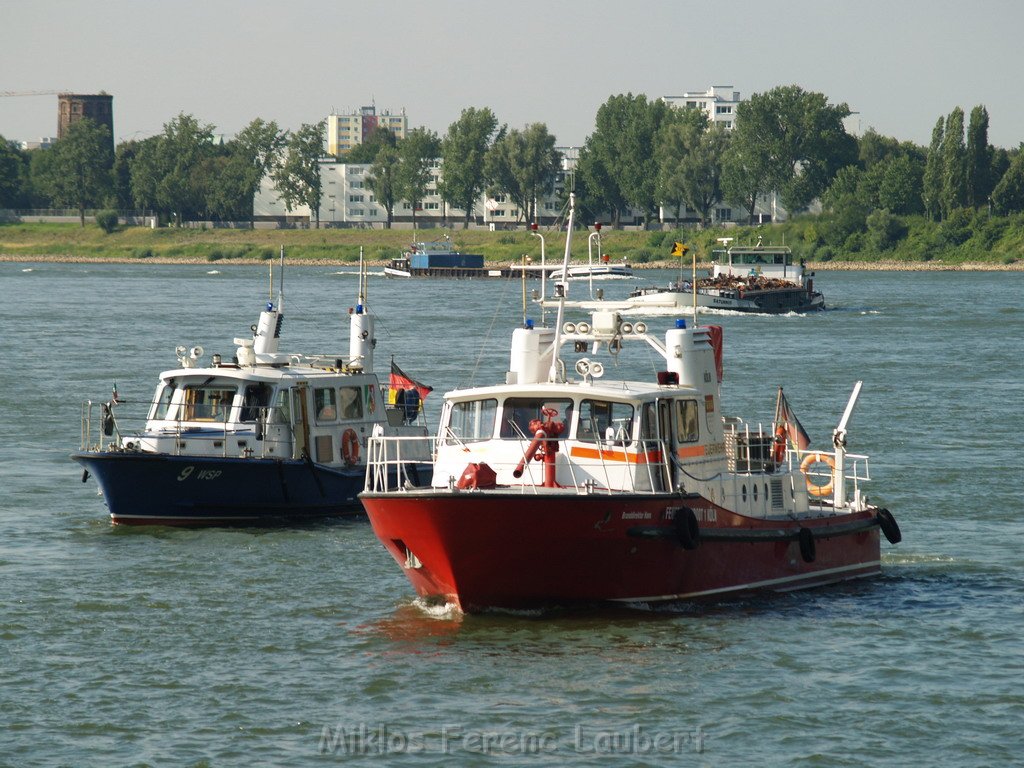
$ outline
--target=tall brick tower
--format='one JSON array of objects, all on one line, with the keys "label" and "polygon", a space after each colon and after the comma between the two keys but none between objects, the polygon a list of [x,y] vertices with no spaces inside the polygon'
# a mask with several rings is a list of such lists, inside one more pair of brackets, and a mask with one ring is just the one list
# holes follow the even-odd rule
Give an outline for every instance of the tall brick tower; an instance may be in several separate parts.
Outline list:
[{"label": "tall brick tower", "polygon": [[112,96],[102,91],[95,95],[87,95],[64,93],[58,94],[58,128],[57,139],[63,138],[71,124],[83,118],[88,118],[99,124],[107,126],[111,136],[111,145],[113,149],[113,123]]}]

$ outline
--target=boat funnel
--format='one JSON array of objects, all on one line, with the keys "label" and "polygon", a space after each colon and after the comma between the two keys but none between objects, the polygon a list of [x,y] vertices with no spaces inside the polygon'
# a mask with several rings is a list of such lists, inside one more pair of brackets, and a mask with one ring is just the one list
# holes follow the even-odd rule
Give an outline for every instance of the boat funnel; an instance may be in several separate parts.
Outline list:
[{"label": "boat funnel", "polygon": [[350,329],[349,366],[353,368],[361,367],[365,371],[374,371],[373,351],[377,343],[374,331],[374,318],[366,311],[366,307],[362,304],[358,304],[350,310]]},{"label": "boat funnel", "polygon": [[280,333],[284,315],[274,308],[273,303],[268,302],[265,309],[260,315],[259,322],[254,332],[253,351],[258,355],[266,354],[271,355],[278,352]]}]

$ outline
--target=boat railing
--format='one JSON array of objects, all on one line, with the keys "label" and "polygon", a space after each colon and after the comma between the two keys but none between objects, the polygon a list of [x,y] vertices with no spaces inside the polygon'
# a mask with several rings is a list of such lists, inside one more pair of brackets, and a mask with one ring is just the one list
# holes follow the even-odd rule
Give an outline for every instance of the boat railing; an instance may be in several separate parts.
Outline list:
[{"label": "boat railing", "polygon": [[[841,471],[846,483],[846,499],[834,499],[835,506],[841,506],[851,497],[856,500],[861,498],[861,484],[870,482],[869,456],[843,452],[843,466],[837,466],[837,452],[806,450],[791,451],[787,453],[789,467],[798,466],[807,479],[808,489],[812,486],[823,489],[830,489],[834,484],[834,478]],[[829,496],[829,493],[819,492],[819,496]]]},{"label": "boat railing", "polygon": [[[657,493],[672,488],[671,452],[665,450],[661,440],[631,441],[628,446],[617,445],[614,441],[586,442],[558,440],[559,446],[555,461],[559,487],[586,493],[609,493],[616,492]],[[440,440],[465,460],[445,461],[442,469],[448,476],[440,476],[436,463],[433,481],[436,486],[457,485],[469,465],[485,463],[493,470],[502,487],[515,488],[526,494],[541,494],[545,484],[546,467],[542,460],[523,461],[531,441],[523,437],[464,441],[452,433]],[[373,436],[368,443],[366,491],[380,493],[417,487],[418,473],[410,472],[411,467],[424,461],[422,443],[434,438]],[[437,444],[430,442],[431,455],[435,457]],[[573,449],[586,450],[585,457]]]},{"label": "boat railing", "polygon": [[367,457],[364,490],[368,492],[390,492],[423,486],[423,481],[418,470],[423,463],[433,463],[437,439],[433,436],[394,436],[372,435],[367,441]]},{"label": "boat railing", "polygon": [[[213,420],[202,420],[202,426],[179,418],[162,420],[158,430],[149,429],[149,416],[153,402],[125,400],[98,402],[85,400],[81,410],[80,445],[81,451],[127,451],[140,450],[146,440],[160,440],[171,443],[168,450],[159,452],[182,456],[187,441],[201,438],[210,442],[212,448],[219,449],[221,457],[260,458],[275,454],[268,451],[277,441],[266,438],[273,427],[286,427],[289,443],[291,439],[291,429],[286,420],[274,416],[283,409],[275,406],[242,406],[254,416],[253,420],[237,421],[229,420],[231,408],[224,409],[224,418]],[[237,439],[253,437],[252,446],[247,438],[243,449],[239,447]],[[210,450],[202,455],[217,455]],[[232,446],[232,437],[237,441]]]}]

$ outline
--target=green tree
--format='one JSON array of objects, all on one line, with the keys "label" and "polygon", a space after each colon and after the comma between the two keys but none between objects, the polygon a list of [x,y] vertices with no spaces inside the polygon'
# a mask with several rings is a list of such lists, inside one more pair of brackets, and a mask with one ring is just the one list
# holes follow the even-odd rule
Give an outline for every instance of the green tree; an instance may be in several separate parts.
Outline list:
[{"label": "green tree", "polygon": [[892,159],[902,154],[901,145],[897,139],[881,135],[873,128],[868,128],[858,142],[860,164],[866,171],[875,165]]},{"label": "green tree", "polygon": [[906,215],[923,213],[923,207],[921,193],[924,168],[922,163],[908,155],[898,155],[882,164],[883,171],[878,189],[878,206],[888,210],[895,215]]},{"label": "green tree", "polygon": [[891,214],[889,210],[883,208],[872,211],[866,218],[867,239],[870,246],[876,251],[883,251],[891,249],[907,232],[906,226],[895,216]]},{"label": "green tree", "polygon": [[941,219],[942,212],[944,165],[942,150],[945,128],[944,118],[940,117],[934,126],[928,151],[922,182],[922,200],[926,213],[934,222]]},{"label": "green tree", "polygon": [[14,146],[0,134],[0,208],[17,208],[22,198],[25,173],[25,164],[22,151]]},{"label": "green tree", "polygon": [[115,148],[112,172],[113,196],[116,207],[123,210],[135,208],[135,201],[132,194],[131,179],[132,168],[141,145],[140,141],[131,140],[119,143]]},{"label": "green tree", "polygon": [[729,134],[721,125],[710,124],[704,111],[692,109],[684,111],[682,120],[666,124],[663,128],[659,139],[656,157],[658,164],[658,198],[678,208],[685,204],[700,214],[702,227],[707,225],[711,208],[723,199],[722,179],[724,154],[728,144]]},{"label": "green tree", "polygon": [[194,220],[206,210],[205,185],[200,170],[205,161],[216,154],[213,142],[213,125],[199,123],[195,117],[182,113],[165,125],[163,134],[142,141],[131,170],[131,184],[132,194],[137,206],[144,209],[149,208],[175,220],[178,225],[185,221]]},{"label": "green tree", "polygon": [[439,191],[446,202],[465,211],[464,228],[468,227],[477,200],[486,187],[486,156],[497,128],[497,119],[489,108],[471,108],[464,109],[457,121],[450,125],[442,141],[443,176],[439,184]]},{"label": "green tree", "polygon": [[202,191],[206,211],[212,219],[223,221],[252,221],[253,201],[252,181],[253,169],[251,164],[240,154],[221,154],[204,160],[196,171]]},{"label": "green tree", "polygon": [[1011,153],[1005,149],[993,147],[991,155],[991,161],[989,173],[989,177],[993,190],[1002,178],[1010,166],[1012,158]]},{"label": "green tree", "polygon": [[756,94],[738,106],[732,144],[739,144],[747,157],[752,150],[763,154],[766,179],[769,186],[779,192],[783,203],[790,212],[802,211],[827,188],[838,169],[856,162],[858,148],[855,140],[847,134],[842,121],[851,114],[847,104],[831,105],[823,94],[805,91],[797,85],[777,87],[763,94]]},{"label": "green tree", "polygon": [[865,231],[867,227],[867,218],[873,209],[866,198],[868,194],[865,182],[865,173],[855,165],[850,165],[838,170],[829,188],[822,196],[822,203],[827,215],[822,229],[827,242],[834,246],[843,246],[850,237]]},{"label": "green tree", "polygon": [[398,148],[383,145],[374,161],[366,178],[366,182],[374,194],[377,202],[386,209],[386,228],[390,229],[392,225],[394,208],[400,197],[400,185],[399,178],[401,159]]},{"label": "green tree", "polygon": [[412,225],[415,230],[417,213],[423,199],[428,193],[428,187],[434,176],[433,171],[441,150],[441,143],[436,133],[424,128],[417,128],[409,132],[404,140],[399,142],[397,147],[399,160],[396,182],[398,196],[408,201],[412,209]]},{"label": "green tree", "polygon": [[111,170],[113,162],[110,133],[108,127],[85,118],[70,125],[64,137],[59,140],[50,151],[51,155],[50,173],[44,182],[44,187],[57,205],[73,206],[78,209],[81,227],[85,227],[85,208],[90,207],[99,207],[112,189]]},{"label": "green tree", "polygon": [[36,149],[27,153],[29,162],[28,174],[23,189],[23,195],[29,208],[44,208],[53,207],[54,203],[49,190],[49,180],[52,175],[51,170],[55,156],[51,150]]},{"label": "green tree", "polygon": [[689,207],[699,212],[702,226],[708,226],[711,209],[723,199],[723,161],[731,135],[718,123],[692,137],[695,141],[681,167],[684,197]]},{"label": "green tree", "polygon": [[241,218],[252,220],[253,214],[252,205],[263,178],[279,165],[282,153],[287,143],[287,132],[279,128],[275,121],[267,122],[257,118],[240,131],[228,145],[231,160],[229,177],[222,180],[221,188],[229,195],[230,186],[226,182],[230,181],[234,185],[242,199],[231,207],[244,214]]},{"label": "green tree", "polygon": [[964,140],[964,113],[960,107],[955,107],[947,118],[941,147],[943,162],[942,193],[942,209],[943,217],[948,217],[952,211],[965,207],[968,201],[967,155]]},{"label": "green tree", "polygon": [[533,123],[521,131],[514,129],[502,133],[494,143],[487,157],[486,170],[492,192],[506,193],[528,223],[537,220],[536,204],[538,199],[552,188],[559,169],[560,154],[555,148],[556,139],[543,123]]},{"label": "green tree", "polygon": [[272,179],[281,198],[289,212],[301,204],[309,207],[317,229],[320,227],[320,211],[322,195],[322,178],[320,164],[320,159],[323,155],[323,139],[326,121],[310,124],[304,124],[287,138],[285,160],[272,172]]},{"label": "green tree", "polygon": [[575,191],[577,200],[577,208],[580,212],[579,220],[596,220],[601,214],[610,213],[613,225],[618,227],[623,212],[627,205],[611,169],[599,158],[592,148],[585,145],[579,151],[574,173],[568,179],[569,191]]},{"label": "green tree", "polygon": [[1024,152],[1017,152],[1008,168],[992,192],[992,203],[998,213],[1009,214],[1024,212]]},{"label": "green tree", "polygon": [[658,165],[655,159],[657,140],[663,125],[682,119],[682,115],[661,100],[649,101],[645,95],[628,93],[610,97],[598,110],[595,120],[595,130],[587,139],[581,157],[582,167],[578,169],[584,178],[586,191],[590,192],[597,186],[596,181],[603,179],[611,181],[613,188],[603,191],[603,197],[612,204],[613,223],[617,226],[626,207],[633,206],[652,216],[658,204],[657,186],[658,176]]},{"label": "green tree", "polygon": [[758,198],[772,191],[776,174],[766,153],[759,150],[760,144],[756,135],[752,132],[739,133],[735,128],[723,158],[722,183],[725,199],[746,209],[748,214],[748,223],[753,225]]},{"label": "green tree", "polygon": [[992,158],[992,150],[988,142],[989,115],[985,107],[980,105],[972,109],[967,132],[967,172],[968,204],[975,208],[979,208],[986,204],[993,187],[990,177]]}]

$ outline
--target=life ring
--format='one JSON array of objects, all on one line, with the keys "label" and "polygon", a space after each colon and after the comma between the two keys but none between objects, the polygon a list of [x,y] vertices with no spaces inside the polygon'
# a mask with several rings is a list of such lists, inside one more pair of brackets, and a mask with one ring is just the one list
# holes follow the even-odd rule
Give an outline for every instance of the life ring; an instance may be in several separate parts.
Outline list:
[{"label": "life ring", "polygon": [[823,463],[829,466],[834,473],[835,467],[835,463],[833,458],[827,454],[817,453],[811,453],[804,457],[799,469],[804,473],[808,492],[812,495],[818,497],[823,497],[831,495],[833,491],[833,482],[831,478],[824,484],[819,485],[814,483],[808,475],[807,477],[807,471],[813,463]]},{"label": "life ring", "polygon": [[813,533],[809,528],[801,527],[798,532],[798,539],[799,547],[802,559],[808,563],[814,562],[816,557],[816,545]]},{"label": "life ring", "polygon": [[786,428],[781,424],[777,426],[774,439],[773,453],[773,457],[776,464],[782,464],[785,458],[786,450]]},{"label": "life ring", "polygon": [[686,550],[692,550],[696,549],[700,541],[700,532],[699,525],[694,512],[691,508],[683,506],[678,508],[675,513],[674,522],[674,527],[677,540],[680,545]]},{"label": "life ring", "polygon": [[890,544],[898,544],[902,539],[902,535],[898,525],[890,511],[885,508],[880,508],[876,514],[876,520],[882,532]]},{"label": "life ring", "polygon": [[359,462],[360,448],[359,439],[357,434],[353,429],[349,428],[344,431],[341,440],[341,451],[342,457],[345,463],[350,466]]}]

